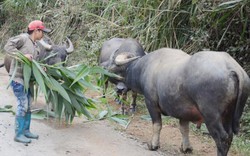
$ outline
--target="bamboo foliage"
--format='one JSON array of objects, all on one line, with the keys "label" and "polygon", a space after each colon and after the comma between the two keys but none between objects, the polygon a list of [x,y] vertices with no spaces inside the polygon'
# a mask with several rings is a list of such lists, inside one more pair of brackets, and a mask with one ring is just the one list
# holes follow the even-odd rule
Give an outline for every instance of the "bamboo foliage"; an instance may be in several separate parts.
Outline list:
[{"label": "bamboo foliage", "polygon": [[[51,103],[56,113],[57,117],[62,118],[64,115],[67,122],[72,122],[75,116],[77,115],[79,116],[84,115],[89,118],[92,118],[92,116],[88,109],[95,109],[95,100],[85,96],[84,93],[88,88],[98,91],[100,88],[92,83],[90,79],[91,75],[102,74],[106,74],[112,76],[113,74],[109,73],[101,68],[99,67],[89,67],[84,65],[80,65],[75,68],[68,68],[60,66],[53,66],[40,63],[34,60],[30,61],[21,53],[17,53],[16,57],[19,61],[23,63],[24,84],[26,92],[31,85],[31,83],[39,87],[37,87],[44,95],[47,103]],[[36,91],[32,93],[33,96],[37,96]]]},{"label": "bamboo foliage", "polygon": [[[70,35],[77,43],[82,48],[81,53],[87,53],[84,58],[88,55],[95,56],[104,40],[113,37],[133,37],[139,39],[144,46],[146,51],[151,51],[163,47],[169,47],[182,49],[188,52],[195,52],[203,49],[224,50],[228,46],[225,41],[230,33],[235,32],[239,33],[239,40],[245,40],[248,28],[249,18],[249,0],[227,0],[223,1],[203,0],[163,0],[153,1],[129,0],[95,1],[79,0],[75,1],[69,0],[56,0],[30,1],[4,0],[4,11],[11,13],[15,13],[15,9],[8,6],[16,6],[16,10],[22,10],[26,13],[27,22],[31,19],[38,18],[43,19],[50,28],[54,28],[51,34],[53,40],[59,43],[64,39],[65,35]],[[40,14],[27,14],[30,10],[24,8],[33,8],[34,12]],[[243,28],[238,32],[234,26],[238,26],[237,21]],[[87,59],[95,59],[91,57]]]},{"label": "bamboo foliage", "polygon": [[[37,6],[32,6],[30,1],[26,2],[22,0],[17,7],[25,12],[26,23],[22,23],[22,26],[26,26],[31,19],[41,19],[45,22],[47,26],[53,29],[51,37],[55,43],[61,43],[65,36],[71,36],[72,41],[76,44],[76,51],[70,58],[70,64],[72,65],[77,62],[85,62],[91,64],[96,64],[99,50],[103,42],[108,39],[114,37],[120,37],[124,38],[128,37],[137,38],[144,46],[145,50],[149,52],[162,47],[169,47],[181,49],[189,53],[194,53],[203,49],[220,50],[227,51],[238,58],[245,57],[245,52],[240,51],[241,46],[248,45],[247,40],[249,26],[249,0],[227,0],[223,1],[203,0],[161,0],[153,1],[129,0],[95,1],[79,0],[75,1],[69,0],[33,1]],[[28,6],[34,10],[34,14],[30,14],[28,10],[22,9],[22,6]],[[5,7],[5,11],[11,13],[15,13],[11,7]],[[11,0],[4,0],[6,4],[17,5]],[[11,25],[16,23],[12,21]]]}]

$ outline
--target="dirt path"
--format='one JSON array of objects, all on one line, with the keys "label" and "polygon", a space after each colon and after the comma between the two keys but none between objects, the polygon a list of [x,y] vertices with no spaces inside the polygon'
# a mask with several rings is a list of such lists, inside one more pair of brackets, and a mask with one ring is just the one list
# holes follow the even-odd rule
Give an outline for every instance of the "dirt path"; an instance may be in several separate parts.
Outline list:
[{"label": "dirt path", "polygon": [[[180,153],[179,149],[181,142],[181,135],[176,125],[163,125],[161,133],[161,142],[160,140],[161,148],[157,151],[148,151],[146,143],[150,139],[152,132],[152,126],[150,121],[142,120],[141,118],[141,114],[136,114],[133,119],[127,130],[105,120],[93,122],[84,122],[85,119],[75,118],[72,125],[68,126],[60,125],[56,120],[40,120],[32,119],[31,129],[39,135],[39,140],[32,140],[32,143],[27,146],[13,141],[14,133],[14,120],[15,116],[10,113],[0,113],[0,156],[34,156],[70,156],[131,156],[173,156],[171,155],[180,156],[185,154]],[[191,133],[190,137],[194,150],[192,156],[212,156],[216,155],[216,150],[215,145],[212,139],[208,137],[197,136]],[[6,87],[9,79],[4,69],[5,68],[0,68],[0,107],[4,107],[6,105],[12,105],[15,110],[15,100],[10,87],[7,91]],[[238,155],[232,153],[228,155]],[[42,107],[46,105],[43,102]],[[41,107],[40,105],[34,107]]]}]

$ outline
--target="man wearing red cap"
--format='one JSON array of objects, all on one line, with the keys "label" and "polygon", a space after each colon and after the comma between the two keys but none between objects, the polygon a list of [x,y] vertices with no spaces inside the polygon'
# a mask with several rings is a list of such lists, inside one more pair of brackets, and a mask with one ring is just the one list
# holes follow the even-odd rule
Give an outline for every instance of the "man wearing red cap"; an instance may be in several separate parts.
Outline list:
[{"label": "man wearing red cap", "polygon": [[[11,77],[15,73],[14,77],[11,83],[12,88],[17,100],[17,107],[15,121],[15,135],[14,140],[17,142],[25,143],[29,143],[32,141],[28,138],[38,139],[38,135],[34,134],[30,132],[31,112],[30,107],[32,102],[30,88],[27,93],[27,91],[25,91],[24,86],[23,69],[21,63],[17,62],[13,59],[11,63],[9,74]],[[28,28],[28,32],[16,36],[9,39],[4,48],[7,53],[12,55],[18,52],[23,53],[29,60],[35,59],[39,51],[36,41],[42,39],[44,32],[50,32],[50,30],[45,27],[43,22],[39,20],[36,20],[29,23]]]}]

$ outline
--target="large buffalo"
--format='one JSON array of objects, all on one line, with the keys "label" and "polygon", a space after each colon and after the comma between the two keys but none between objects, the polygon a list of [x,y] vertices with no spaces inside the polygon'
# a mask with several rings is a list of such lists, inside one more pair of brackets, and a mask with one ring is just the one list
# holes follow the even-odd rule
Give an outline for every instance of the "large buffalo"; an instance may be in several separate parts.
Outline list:
[{"label": "large buffalo", "polygon": [[[49,37],[43,37],[45,38],[37,42],[37,43],[39,47],[40,51],[37,57],[39,61],[40,60],[44,60],[45,61],[44,63],[51,65],[53,64],[60,63],[65,61],[68,54],[72,53],[74,49],[72,42],[67,37],[68,46],[65,45],[67,44],[61,45],[63,46],[53,44]],[[0,65],[0,67],[6,66],[5,67],[8,73],[9,71],[12,58],[8,55],[6,55],[4,59],[4,63]],[[48,58],[45,60],[43,59]]]},{"label": "large buffalo", "polygon": [[189,121],[196,123],[199,127],[203,121],[206,125],[210,134],[216,143],[218,156],[226,156],[231,145],[233,134],[237,134],[239,130],[239,122],[247,99],[250,91],[250,80],[247,74],[237,62],[228,54],[224,52],[213,52],[209,51],[199,52],[193,55],[189,55],[181,50],[165,48],[157,50],[139,58],[137,53],[129,51],[128,49],[132,43],[128,42],[123,43],[114,55],[109,70],[124,77],[124,81],[125,85],[135,91],[144,95],[147,108],[152,119],[153,127],[153,133],[152,138],[148,146],[150,150],[157,150],[159,147],[159,140],[162,123],[161,114],[174,117],[179,119],[180,129],[182,136],[182,143],[181,150],[184,152],[192,151],[189,139]]},{"label": "large buffalo", "polygon": [[[120,47],[126,39],[122,38],[113,38],[109,40],[104,42],[100,52],[99,60],[98,62],[99,66],[106,68],[109,66],[110,62],[111,59],[114,54]],[[122,104],[122,111],[123,115],[125,113],[125,109],[124,102],[127,98],[127,93],[130,89],[126,87],[126,85],[122,82],[110,77],[105,83],[104,91],[103,95],[104,94],[105,96],[108,85],[108,81],[116,85],[116,90],[118,98],[119,98],[120,94],[122,97],[122,99],[118,101]],[[132,100],[131,107],[133,113],[135,111],[137,94],[136,92],[132,91]],[[135,41],[134,45],[129,45],[133,47],[133,48],[131,52],[136,51],[138,48],[142,50],[141,45],[136,42]],[[139,52],[142,52],[138,55],[144,55],[146,54],[142,51]]]}]

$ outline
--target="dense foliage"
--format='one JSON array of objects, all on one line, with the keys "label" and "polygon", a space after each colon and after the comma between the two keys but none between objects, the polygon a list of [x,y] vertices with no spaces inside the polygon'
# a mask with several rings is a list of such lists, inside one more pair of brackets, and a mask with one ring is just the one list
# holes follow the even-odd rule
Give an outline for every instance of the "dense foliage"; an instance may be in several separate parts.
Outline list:
[{"label": "dense foliage", "polygon": [[250,0],[219,1],[209,0],[188,0],[184,1],[170,0],[155,1],[127,0],[98,1],[84,0],[25,0],[3,0],[1,7],[1,19],[0,24],[2,37],[9,35],[17,34],[25,30],[28,22],[34,19],[42,19],[50,27],[54,29],[51,35],[53,40],[59,41],[63,40],[65,36],[70,36],[79,50],[73,55],[80,55],[85,57],[72,57],[72,61],[76,58],[85,58],[90,59],[91,64],[95,63],[99,49],[104,40],[113,37],[133,37],[139,39],[144,46],[146,51],[152,51],[164,46],[183,49],[189,53],[194,53],[203,49],[226,51],[235,57],[240,63],[246,67],[249,60],[249,50],[248,46],[249,42],[249,9]]},{"label": "dense foliage", "polygon": [[[83,63],[96,66],[100,48],[104,40],[114,37],[130,37],[137,38],[144,46],[145,50],[149,52],[157,49],[161,47],[169,47],[182,49],[190,54],[205,49],[225,51],[232,55],[243,67],[250,76],[250,50],[249,46],[250,42],[250,0],[153,0],[57,0],[1,0],[0,15],[0,46],[2,46],[11,35],[15,35],[25,30],[27,25],[31,20],[38,19],[42,19],[53,31],[49,34],[55,42],[61,42],[66,36],[70,37],[76,47],[76,51],[70,56],[68,63],[70,65],[78,63]],[[243,125],[246,129],[250,129],[249,122],[250,112],[248,103],[243,119]],[[244,132],[250,134],[249,130]]]}]

